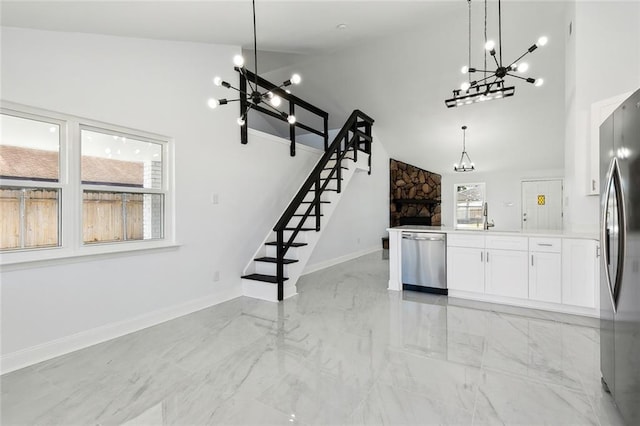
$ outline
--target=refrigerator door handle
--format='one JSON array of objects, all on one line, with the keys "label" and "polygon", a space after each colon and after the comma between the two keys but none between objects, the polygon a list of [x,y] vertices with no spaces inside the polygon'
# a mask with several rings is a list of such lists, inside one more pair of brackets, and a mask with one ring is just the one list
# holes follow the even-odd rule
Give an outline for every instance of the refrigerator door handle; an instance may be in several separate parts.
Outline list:
[{"label": "refrigerator door handle", "polygon": [[[607,182],[605,186],[605,196],[603,206],[603,222],[601,232],[601,239],[603,246],[603,257],[606,281],[614,313],[617,312],[617,302],[624,264],[626,231],[626,214],[623,193],[621,186],[621,178],[617,158],[613,158],[607,176]],[[610,197],[613,189],[616,200],[616,207],[614,211],[617,221],[617,233],[618,237],[615,239],[618,243],[616,264],[614,265],[615,269],[615,282],[612,282],[610,270],[611,260],[611,238],[608,221],[609,217],[608,212]]]}]

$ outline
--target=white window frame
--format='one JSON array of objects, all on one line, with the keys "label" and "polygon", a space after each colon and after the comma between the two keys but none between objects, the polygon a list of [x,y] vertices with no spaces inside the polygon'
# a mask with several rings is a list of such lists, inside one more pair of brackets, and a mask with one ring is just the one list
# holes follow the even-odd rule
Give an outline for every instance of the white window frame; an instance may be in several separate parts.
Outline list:
[{"label": "white window frame", "polygon": [[[30,248],[0,252],[0,263],[3,271],[31,267],[34,262],[54,263],[74,262],[84,259],[90,260],[96,256],[116,256],[133,251],[166,249],[178,246],[175,236],[175,223],[174,142],[173,138],[149,132],[62,113],[54,112],[1,100],[0,105],[2,113],[60,125],[59,172],[59,182],[47,182],[5,179],[0,179],[1,186],[55,188],[60,188],[61,194],[59,200],[62,205],[60,209],[60,246],[54,247]],[[164,238],[160,239],[121,241],[83,244],[82,213],[83,189],[109,190],[107,186],[81,185],[81,147],[80,132],[82,128],[112,132],[162,144],[162,188],[158,192],[164,194],[163,231]],[[134,188],[122,187],[117,192],[136,192],[155,193],[159,190],[145,189],[138,191],[129,190]]]}]

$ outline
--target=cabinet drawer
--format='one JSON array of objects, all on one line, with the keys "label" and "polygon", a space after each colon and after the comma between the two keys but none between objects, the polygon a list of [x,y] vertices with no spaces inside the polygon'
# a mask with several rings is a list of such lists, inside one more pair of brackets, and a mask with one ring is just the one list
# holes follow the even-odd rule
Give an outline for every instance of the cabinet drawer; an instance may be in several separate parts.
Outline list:
[{"label": "cabinet drawer", "polygon": [[561,253],[561,238],[545,238],[533,237],[529,239],[529,251],[536,252],[546,252]]},{"label": "cabinet drawer", "polygon": [[480,248],[484,248],[485,244],[485,239],[484,235],[461,234],[455,233],[447,233],[447,246],[457,247]]},{"label": "cabinet drawer", "polygon": [[496,249],[513,250],[528,251],[528,238],[526,237],[497,236],[486,236],[486,249]]}]

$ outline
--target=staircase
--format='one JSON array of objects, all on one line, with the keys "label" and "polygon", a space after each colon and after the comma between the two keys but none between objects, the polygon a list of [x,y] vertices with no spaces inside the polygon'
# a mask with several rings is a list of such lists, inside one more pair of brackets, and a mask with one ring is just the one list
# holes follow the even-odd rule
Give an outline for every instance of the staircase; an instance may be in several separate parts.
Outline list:
[{"label": "staircase", "polygon": [[371,151],[372,135],[371,130],[374,120],[359,110],[355,110],[350,116],[314,168],[277,223],[267,237],[243,272],[242,281],[243,295],[271,301],[280,301],[296,294],[296,283],[304,268],[324,228],[331,217],[344,189],[357,170],[367,170],[371,174]]}]

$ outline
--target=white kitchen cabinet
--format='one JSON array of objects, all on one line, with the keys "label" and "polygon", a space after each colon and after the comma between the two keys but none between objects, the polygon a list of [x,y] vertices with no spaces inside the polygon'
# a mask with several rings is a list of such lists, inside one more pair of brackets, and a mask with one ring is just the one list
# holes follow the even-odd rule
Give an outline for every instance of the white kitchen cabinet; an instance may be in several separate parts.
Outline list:
[{"label": "white kitchen cabinet", "polygon": [[562,251],[562,303],[564,304],[590,308],[596,308],[596,295],[597,285],[599,281],[598,273],[598,243],[596,240],[584,239],[569,239],[567,238],[563,240]]},{"label": "white kitchen cabinet", "polygon": [[524,237],[496,236],[486,236],[485,275],[485,293],[500,296],[520,298],[528,298],[528,269],[527,260],[528,238]]},{"label": "white kitchen cabinet", "polygon": [[449,234],[447,237],[447,285],[449,289],[478,293],[484,293],[484,272],[485,268],[484,263],[485,255],[484,251],[485,241],[484,235],[461,234]]},{"label": "white kitchen cabinet", "polygon": [[529,238],[529,299],[546,302],[561,303],[562,299],[562,274],[561,239],[557,238]]},{"label": "white kitchen cabinet", "polygon": [[487,249],[486,254],[485,277],[485,293],[494,295],[519,298],[528,298],[527,251]]},{"label": "white kitchen cabinet", "polygon": [[484,293],[484,272],[485,268],[484,263],[484,249],[479,248],[461,247],[448,247],[447,252],[447,283],[449,289],[480,293]]}]

